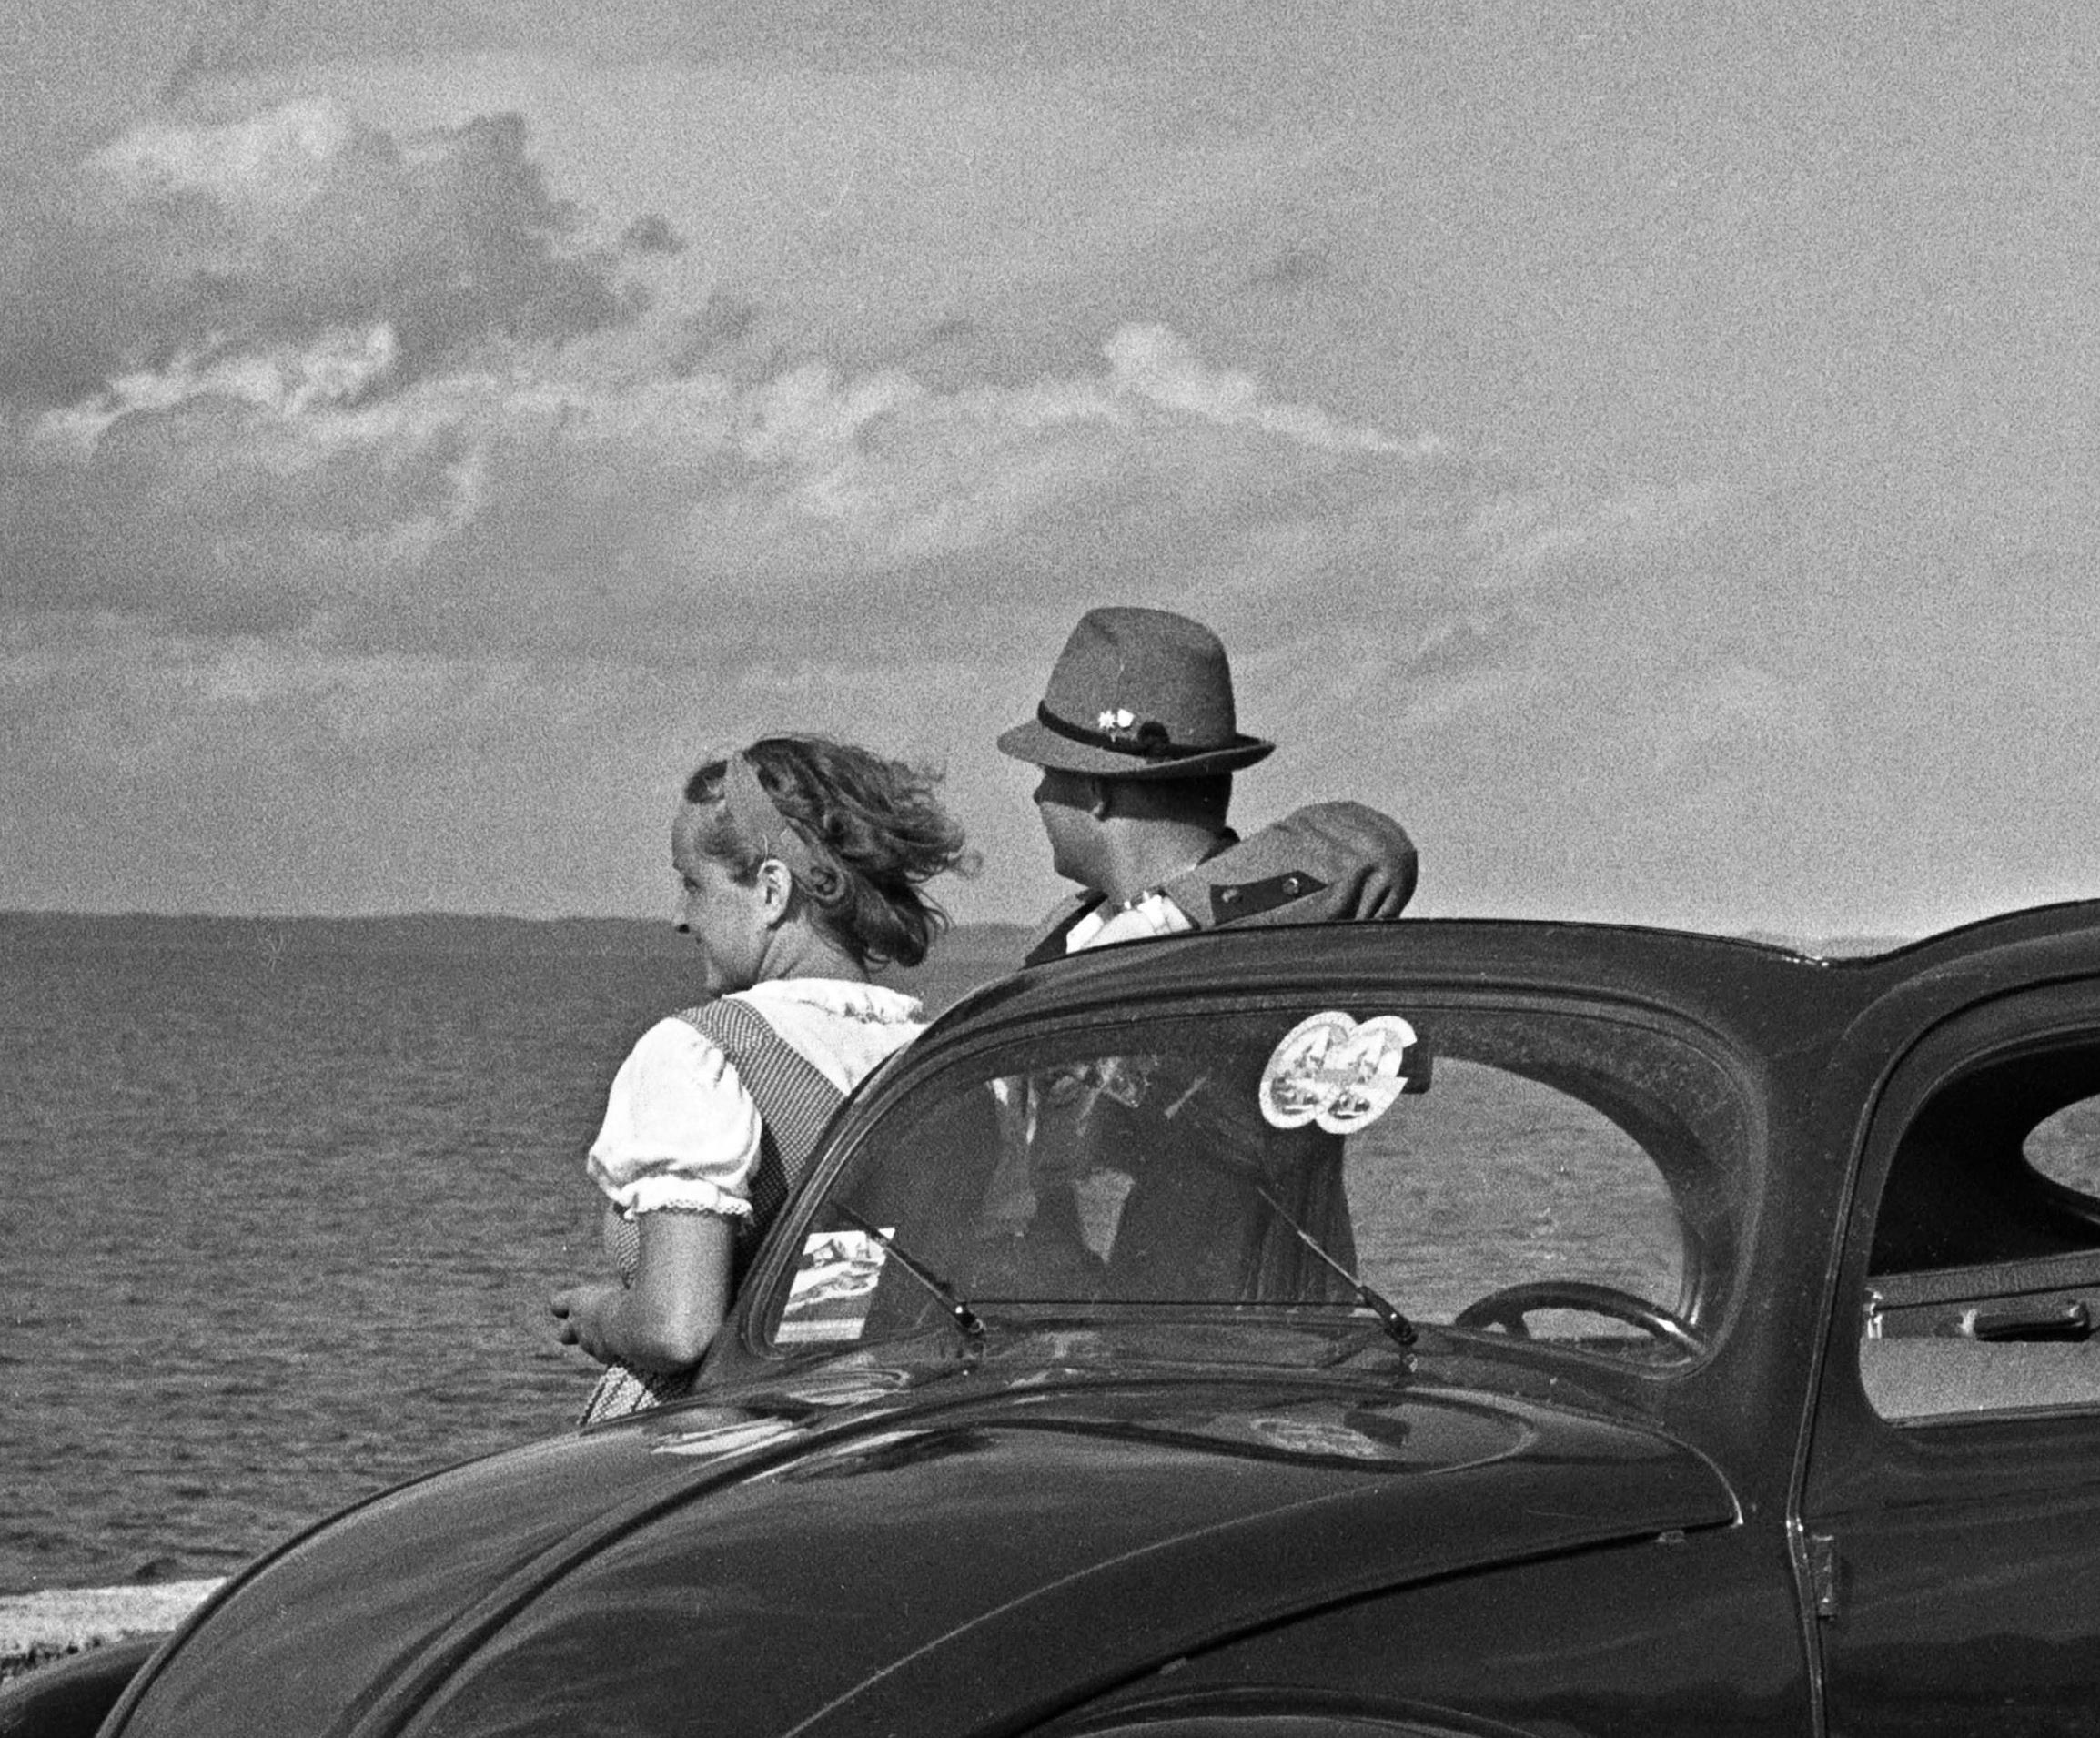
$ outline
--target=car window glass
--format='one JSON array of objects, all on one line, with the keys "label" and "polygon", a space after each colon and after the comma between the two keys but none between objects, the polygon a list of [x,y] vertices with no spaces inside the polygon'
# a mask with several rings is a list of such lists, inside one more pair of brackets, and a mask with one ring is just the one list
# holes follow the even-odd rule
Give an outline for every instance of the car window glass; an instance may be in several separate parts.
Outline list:
[{"label": "car window glass", "polygon": [[931,1277],[984,1311],[1085,1314],[1192,1307],[1357,1309],[1352,1276],[1384,1294],[1408,1318],[1604,1356],[1675,1362],[1691,1348],[1664,1327],[1688,1317],[1717,1324],[1742,1238],[1742,1101],[1720,1066],[1679,1039],[1620,1022],[1538,1011],[1402,1009],[1368,1005],[1180,1016],[1039,1039],[955,1076],[889,1117],[856,1154],[810,1221],[774,1333],[782,1345],[843,1343],[919,1331],[942,1309]]},{"label": "car window glass", "polygon": [[1924,1101],[1897,1140],[1874,1228],[1863,1328],[1862,1370],[1869,1399],[1885,1418],[1916,1420],[2100,1406],[2100,1348],[2093,1335],[2100,1311],[2100,1041],[2085,1038],[2030,1046],[1960,1070]]},{"label": "car window glass", "polygon": [[[1560,1090],[1500,1067],[1447,1061],[1431,1093],[1404,1117],[1387,1117],[1352,1140],[1347,1168],[1364,1184],[1350,1196],[1363,1270],[1377,1287],[1406,1292],[1411,1312],[1447,1319],[1491,1289],[1564,1277],[1580,1278],[1674,1307],[1681,1296],[1683,1259],[1681,1227],[1669,1185],[1640,1143],[1595,1107]],[[1562,1312],[1540,1312],[1530,1320],[1530,1332],[1598,1332],[1603,1325]],[[1453,1163],[1410,1163],[1417,1153],[1451,1155]]]},{"label": "car window glass", "polygon": [[2044,1118],[2026,1136],[2023,1148],[2027,1161],[2042,1177],[2090,1196],[2100,1197],[2100,1095],[2082,1098]]}]

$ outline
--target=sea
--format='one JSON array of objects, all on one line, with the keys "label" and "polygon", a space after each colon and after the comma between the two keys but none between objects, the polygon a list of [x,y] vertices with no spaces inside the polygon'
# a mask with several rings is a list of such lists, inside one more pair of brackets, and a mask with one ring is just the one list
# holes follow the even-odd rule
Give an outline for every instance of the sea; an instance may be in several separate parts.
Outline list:
[{"label": "sea", "polygon": [[[0,914],[0,1594],[222,1575],[291,1532],[400,1480],[569,1428],[590,1389],[595,1367],[553,1340],[545,1299],[553,1288],[599,1273],[598,1197],[581,1167],[614,1069],[641,1030],[698,996],[696,956],[667,924],[428,916],[361,920],[187,918]],[[939,1008],[1015,963],[1018,930],[958,929],[926,966],[890,980]]]}]

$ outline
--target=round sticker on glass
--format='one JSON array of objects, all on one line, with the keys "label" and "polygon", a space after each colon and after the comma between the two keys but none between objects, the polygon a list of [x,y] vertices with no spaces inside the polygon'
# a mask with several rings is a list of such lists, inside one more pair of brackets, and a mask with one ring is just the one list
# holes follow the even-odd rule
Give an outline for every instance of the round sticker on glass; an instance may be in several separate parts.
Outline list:
[{"label": "round sticker on glass", "polygon": [[1265,1067],[1259,1087],[1259,1105],[1266,1121],[1281,1129],[1313,1124],[1329,1133],[1348,1134],[1363,1128],[1386,1112],[1407,1086],[1407,1053],[1418,1039],[1412,1025],[1398,1016],[1379,1016],[1359,1024],[1346,1012],[1333,1011],[1312,1015],[1298,1024],[1277,1044]]}]

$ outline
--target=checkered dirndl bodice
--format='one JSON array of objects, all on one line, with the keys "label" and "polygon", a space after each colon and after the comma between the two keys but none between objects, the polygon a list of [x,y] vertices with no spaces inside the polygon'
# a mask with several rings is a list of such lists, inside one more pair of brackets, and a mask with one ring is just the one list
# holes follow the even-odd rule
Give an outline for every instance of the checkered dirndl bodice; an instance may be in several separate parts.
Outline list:
[{"label": "checkered dirndl bodice", "polygon": [[[732,1298],[760,1243],[792,1196],[825,1127],[844,1098],[839,1088],[748,1004],[726,996],[677,1014],[723,1051],[755,1105],[761,1119],[760,1152],[750,1180],[751,1215],[736,1220],[731,1278]],[[606,1368],[579,1422],[586,1425],[683,1397],[691,1389],[693,1372],[644,1373],[615,1362]],[[633,1219],[616,1220],[610,1250],[623,1283],[631,1283],[639,1256],[639,1231]]]}]

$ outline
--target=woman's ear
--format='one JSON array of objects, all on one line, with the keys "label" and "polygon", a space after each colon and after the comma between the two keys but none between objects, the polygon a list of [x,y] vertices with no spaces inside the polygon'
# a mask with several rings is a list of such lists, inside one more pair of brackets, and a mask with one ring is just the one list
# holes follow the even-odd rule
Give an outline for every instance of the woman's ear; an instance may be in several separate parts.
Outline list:
[{"label": "woman's ear", "polygon": [[760,895],[762,918],[768,928],[776,927],[788,916],[793,902],[795,884],[792,871],[778,859],[767,858],[761,863],[757,874],[756,886]]},{"label": "woman's ear", "polygon": [[1086,793],[1085,811],[1096,821],[1106,820],[1114,812],[1113,789],[1109,780],[1095,776],[1085,778]]}]

